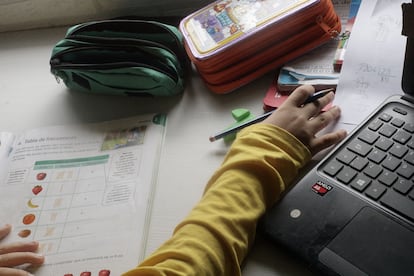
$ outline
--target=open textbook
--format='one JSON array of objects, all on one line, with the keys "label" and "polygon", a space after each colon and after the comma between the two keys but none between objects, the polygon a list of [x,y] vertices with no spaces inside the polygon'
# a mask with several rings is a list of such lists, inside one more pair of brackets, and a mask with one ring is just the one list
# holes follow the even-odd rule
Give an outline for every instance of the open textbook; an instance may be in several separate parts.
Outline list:
[{"label": "open textbook", "polygon": [[82,125],[48,127],[26,131],[22,134],[0,133],[0,177],[0,223],[13,223],[13,231],[3,242],[26,240],[35,240],[40,242],[40,252],[46,256],[46,263],[39,267],[24,267],[37,276],[118,275],[137,265],[144,255],[151,206],[164,134],[166,117],[158,113],[125,119],[94,124]]}]

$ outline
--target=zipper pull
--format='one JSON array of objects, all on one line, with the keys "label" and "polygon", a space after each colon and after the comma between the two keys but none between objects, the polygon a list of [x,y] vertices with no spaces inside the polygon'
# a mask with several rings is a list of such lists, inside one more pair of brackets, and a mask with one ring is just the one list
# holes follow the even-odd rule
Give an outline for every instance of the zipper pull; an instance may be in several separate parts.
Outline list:
[{"label": "zipper pull", "polygon": [[59,65],[60,64],[60,60],[58,58],[54,58],[50,60],[50,65],[53,69],[53,67]]},{"label": "zipper pull", "polygon": [[324,21],[324,17],[322,16],[318,16],[316,19],[317,24],[328,34],[333,38],[337,37],[339,34],[339,33],[335,28],[330,26]]},{"label": "zipper pull", "polygon": [[57,70],[55,70],[55,66],[59,65],[60,64],[60,60],[58,58],[54,58],[50,60],[51,71],[53,75],[54,75],[56,80],[59,85],[60,83],[60,79],[57,73]]}]

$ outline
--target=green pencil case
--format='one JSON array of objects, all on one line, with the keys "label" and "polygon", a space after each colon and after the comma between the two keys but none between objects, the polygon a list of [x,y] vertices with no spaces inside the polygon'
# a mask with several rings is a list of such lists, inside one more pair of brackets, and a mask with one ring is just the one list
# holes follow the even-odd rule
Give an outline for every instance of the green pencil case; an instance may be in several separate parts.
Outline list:
[{"label": "green pencil case", "polygon": [[156,21],[118,19],[89,22],[73,26],[68,29],[65,37],[54,46],[50,60],[51,73],[58,79],[63,80],[64,84],[71,90],[88,93],[139,96],[168,96],[182,93],[184,89],[184,72],[188,61],[183,44],[183,37],[176,27]]}]

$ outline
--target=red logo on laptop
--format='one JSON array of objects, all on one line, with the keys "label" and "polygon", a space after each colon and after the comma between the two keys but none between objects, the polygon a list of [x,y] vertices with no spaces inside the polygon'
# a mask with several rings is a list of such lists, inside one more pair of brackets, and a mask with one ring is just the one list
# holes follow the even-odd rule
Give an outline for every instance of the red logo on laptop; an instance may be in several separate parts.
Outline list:
[{"label": "red logo on laptop", "polygon": [[323,196],[333,189],[333,187],[320,181],[319,181],[312,185],[312,189],[313,191],[321,196]]}]

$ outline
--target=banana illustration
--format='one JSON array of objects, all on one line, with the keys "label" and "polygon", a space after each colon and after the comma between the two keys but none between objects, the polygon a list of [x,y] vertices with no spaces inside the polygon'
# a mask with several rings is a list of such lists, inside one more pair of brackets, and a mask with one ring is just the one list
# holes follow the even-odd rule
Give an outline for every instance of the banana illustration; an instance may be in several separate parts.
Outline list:
[{"label": "banana illustration", "polygon": [[30,200],[29,199],[27,203],[28,207],[33,208],[37,208],[40,206],[38,205],[33,203],[31,199]]}]

